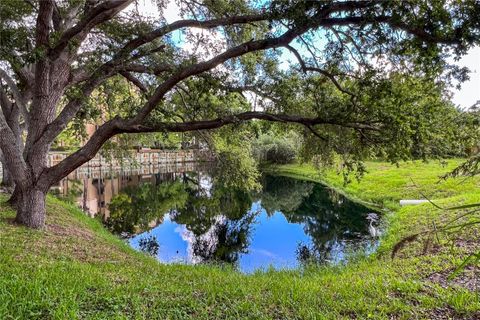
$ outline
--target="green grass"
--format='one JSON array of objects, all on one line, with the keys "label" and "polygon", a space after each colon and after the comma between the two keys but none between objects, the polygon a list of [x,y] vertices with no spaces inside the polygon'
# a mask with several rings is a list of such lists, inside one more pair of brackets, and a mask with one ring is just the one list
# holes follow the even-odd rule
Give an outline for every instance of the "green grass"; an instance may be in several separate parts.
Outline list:
[{"label": "green grass", "polygon": [[[349,319],[353,318],[394,319],[436,318],[440,315],[461,318],[480,316],[480,300],[478,294],[458,281],[446,282],[437,280],[446,277],[468,252],[478,239],[477,230],[465,230],[451,248],[442,235],[424,254],[422,242],[415,242],[402,249],[397,259],[392,260],[389,255],[393,246],[402,237],[431,227],[431,222],[452,219],[456,212],[445,213],[427,204],[399,209],[394,202],[401,198],[418,198],[417,190],[409,184],[408,174],[441,205],[480,202],[480,194],[475,193],[478,179],[473,179],[460,187],[457,180],[436,185],[436,176],[448,170],[434,164],[411,163],[399,168],[380,163],[367,163],[370,172],[360,184],[353,183],[342,190],[358,199],[385,205],[394,212],[387,215],[388,229],[382,239],[380,251],[375,256],[360,258],[344,266],[332,267],[311,267],[301,270],[260,272],[247,276],[230,269],[208,266],[162,265],[155,260],[132,250],[124,243],[103,229],[98,221],[87,217],[77,209],[53,198],[48,199],[47,229],[42,231],[30,230],[10,223],[15,213],[5,205],[0,207],[0,319],[268,319]],[[275,168],[278,173],[328,183],[342,189],[341,177],[331,170],[321,177],[312,167],[292,165]],[[468,279],[469,270],[459,278]]]},{"label": "green grass", "polygon": [[458,195],[478,192],[480,185],[479,177],[470,178],[442,179],[440,177],[462,163],[463,159],[449,159],[443,165],[438,161],[431,161],[427,163],[422,161],[403,162],[396,166],[383,162],[377,162],[371,161],[366,163],[367,172],[361,180],[352,179],[352,182],[345,186],[343,177],[338,169],[332,169],[320,171],[311,165],[306,164],[300,165],[296,164],[268,167],[268,171],[287,176],[298,177],[313,181],[322,182],[346,194],[352,198],[395,210],[399,209],[399,199],[421,199],[425,196],[432,200],[446,198]]}]

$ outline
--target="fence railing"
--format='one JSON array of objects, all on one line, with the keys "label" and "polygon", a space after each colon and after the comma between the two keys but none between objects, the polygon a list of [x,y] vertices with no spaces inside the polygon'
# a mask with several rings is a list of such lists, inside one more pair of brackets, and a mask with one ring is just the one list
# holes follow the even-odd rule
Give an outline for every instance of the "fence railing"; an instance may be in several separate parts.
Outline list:
[{"label": "fence railing", "polygon": [[[204,161],[208,162],[213,160],[212,154],[207,150],[199,150],[195,149],[191,150],[156,150],[146,149],[134,153],[130,156],[121,158],[107,158],[100,155],[95,156],[94,158],[77,169],[78,171],[83,172],[98,171],[99,168],[107,168],[110,170],[118,170],[124,168],[130,168],[150,166],[160,166],[162,167],[175,165],[176,164],[200,162]],[[48,159],[48,166],[54,166],[60,162],[68,156],[68,152],[50,152]],[[0,177],[3,177],[3,171],[0,163]]]}]

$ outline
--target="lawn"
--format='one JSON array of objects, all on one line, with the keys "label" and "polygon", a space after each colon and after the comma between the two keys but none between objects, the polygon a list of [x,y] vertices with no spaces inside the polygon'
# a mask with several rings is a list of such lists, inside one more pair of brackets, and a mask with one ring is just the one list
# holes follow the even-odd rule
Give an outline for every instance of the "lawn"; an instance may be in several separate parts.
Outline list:
[{"label": "lawn", "polygon": [[442,232],[426,246],[421,241],[413,242],[401,249],[394,260],[390,256],[393,246],[404,237],[432,227],[432,221],[437,221],[438,225],[455,217],[459,212],[439,210],[429,204],[400,208],[395,203],[402,198],[419,198],[419,188],[442,206],[480,202],[480,194],[476,192],[480,180],[474,179],[461,183],[459,179],[437,183],[437,178],[460,160],[449,162],[447,169],[434,162],[427,164],[418,162],[403,164],[398,168],[384,163],[368,162],[369,172],[361,182],[343,186],[342,180],[333,169],[320,175],[314,168],[303,165],[292,165],[274,168],[277,173],[326,183],[357,199],[381,205],[389,209],[385,217],[388,227],[382,238],[379,253],[369,257],[361,257],[344,266],[312,266],[297,270],[260,272],[250,275],[244,275],[232,269],[210,266],[163,265],[155,260],[131,249],[121,240],[107,232],[97,220],[89,218],[76,208],[51,197],[48,201],[47,229],[42,231],[29,230],[11,223],[15,213],[5,205],[0,206],[0,319],[266,319],[358,319],[467,318],[480,318],[480,300],[474,286],[473,269],[469,268],[451,282],[446,278],[469,252],[477,250],[478,229],[468,228],[450,242]]}]

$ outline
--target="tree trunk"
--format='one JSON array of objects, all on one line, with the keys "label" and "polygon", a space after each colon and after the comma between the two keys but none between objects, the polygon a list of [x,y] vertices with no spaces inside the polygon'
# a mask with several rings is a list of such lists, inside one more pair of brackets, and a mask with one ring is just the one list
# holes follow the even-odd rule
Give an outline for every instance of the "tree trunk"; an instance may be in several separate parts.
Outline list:
[{"label": "tree trunk", "polygon": [[1,185],[9,189],[13,189],[15,186],[15,184],[12,176],[6,166],[2,164],[2,176]]},{"label": "tree trunk", "polygon": [[20,190],[18,186],[15,186],[14,190],[13,190],[12,194],[8,200],[7,203],[12,207],[16,209],[17,207],[18,202],[20,197]]},{"label": "tree trunk", "polygon": [[0,161],[2,168],[2,174],[1,185],[13,190],[14,186],[15,188],[15,183],[12,175],[8,169],[4,160],[3,156],[0,150]]},{"label": "tree trunk", "polygon": [[46,196],[46,192],[35,188],[22,191],[18,196],[17,203],[17,211],[16,222],[24,225],[31,228],[39,229],[44,228],[45,224],[46,213],[45,202]]}]

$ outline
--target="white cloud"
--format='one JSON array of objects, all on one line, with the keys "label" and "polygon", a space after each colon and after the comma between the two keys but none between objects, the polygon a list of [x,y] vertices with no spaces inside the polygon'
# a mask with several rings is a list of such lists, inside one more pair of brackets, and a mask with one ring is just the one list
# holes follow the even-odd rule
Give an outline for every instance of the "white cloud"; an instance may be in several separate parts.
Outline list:
[{"label": "white cloud", "polygon": [[464,67],[468,67],[471,71],[470,76],[470,80],[462,84],[461,90],[453,89],[453,102],[458,105],[463,109],[469,108],[478,100],[480,100],[480,47],[477,46],[471,49],[466,56],[463,57],[457,64]]},{"label": "white cloud", "polygon": [[[160,18],[160,11],[157,4],[151,0],[139,0],[131,4],[126,8],[126,12],[138,12],[141,16],[146,17],[157,20],[161,19]],[[171,23],[180,19],[181,19],[180,10],[177,4],[173,1],[169,1],[166,6],[163,10],[163,18],[168,22],[166,23]]]},{"label": "white cloud", "polygon": [[140,0],[130,4],[125,10],[128,12],[132,12],[130,11],[136,12],[145,17],[156,19],[159,18],[160,14],[157,5],[150,0]]},{"label": "white cloud", "polygon": [[[164,17],[168,23],[171,23],[181,19],[180,12],[180,10],[178,6],[175,2],[176,1],[169,1],[164,12]],[[150,0],[144,0],[147,1],[152,1]]]},{"label": "white cloud", "polygon": [[[185,53],[197,55],[200,61],[204,61],[217,55],[226,48],[226,41],[224,36],[217,30],[207,30],[199,28],[189,28],[189,37],[180,36],[178,32],[172,33],[175,38],[174,39]],[[138,2],[132,4],[126,8],[126,12],[138,12],[141,16],[159,21],[160,19],[160,11],[154,0],[139,0]],[[163,17],[168,24],[183,19],[180,13],[180,8],[176,2],[171,0],[167,2],[166,6],[163,10]]]}]

